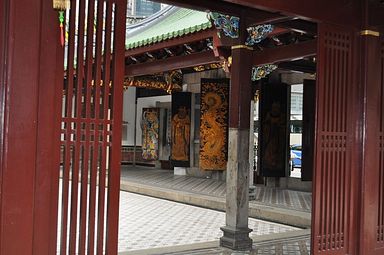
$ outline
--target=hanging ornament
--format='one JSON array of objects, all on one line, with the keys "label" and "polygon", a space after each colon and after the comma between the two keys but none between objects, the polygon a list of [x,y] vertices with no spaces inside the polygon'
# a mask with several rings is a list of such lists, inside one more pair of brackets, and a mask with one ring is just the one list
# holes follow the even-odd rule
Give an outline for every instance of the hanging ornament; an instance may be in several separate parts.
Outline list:
[{"label": "hanging ornament", "polygon": [[64,32],[65,34],[64,28],[64,24],[65,18],[64,14],[65,10],[66,10],[70,8],[70,0],[53,0],[53,8],[56,10],[58,10],[59,17],[60,35],[60,39],[61,45],[63,48],[65,41]]},{"label": "hanging ornament", "polygon": [[59,11],[59,15],[60,31],[60,39],[61,45],[63,48],[64,44],[64,11]]}]

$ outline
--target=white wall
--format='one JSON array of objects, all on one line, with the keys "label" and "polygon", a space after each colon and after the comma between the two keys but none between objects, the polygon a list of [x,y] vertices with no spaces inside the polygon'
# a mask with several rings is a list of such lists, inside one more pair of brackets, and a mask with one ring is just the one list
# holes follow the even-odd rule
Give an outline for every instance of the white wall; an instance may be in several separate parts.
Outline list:
[{"label": "white wall", "polygon": [[[123,146],[133,146],[134,142],[135,108],[135,103],[136,87],[130,87],[124,91],[123,104],[123,121],[127,123],[127,140],[123,140],[122,143]],[[142,111],[143,108],[156,107],[156,102],[171,102],[171,98],[170,94],[165,96],[138,98],[137,107],[137,119],[136,128],[137,126],[136,135],[136,145],[141,146],[142,142],[142,135],[140,123],[141,119]]]},{"label": "white wall", "polygon": [[122,140],[122,145],[129,146],[133,146],[134,144],[134,127],[135,107],[135,102],[136,88],[134,87],[129,87],[128,89],[124,91],[123,102],[123,122],[127,122],[127,140]]}]

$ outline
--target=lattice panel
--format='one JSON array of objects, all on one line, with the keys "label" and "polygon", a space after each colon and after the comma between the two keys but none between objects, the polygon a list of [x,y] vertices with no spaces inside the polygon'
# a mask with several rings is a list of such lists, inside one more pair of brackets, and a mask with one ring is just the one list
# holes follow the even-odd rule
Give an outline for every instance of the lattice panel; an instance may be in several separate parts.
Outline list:
[{"label": "lattice panel", "polygon": [[378,213],[377,236],[377,241],[381,247],[384,247],[384,115],[384,58],[384,44],[383,42],[381,53],[381,80],[380,103],[380,115],[379,144],[379,176],[378,181],[379,179]]},{"label": "lattice panel", "polygon": [[315,206],[314,210],[315,216],[314,236],[313,242],[315,254],[346,254],[348,238],[347,234],[349,222],[351,190],[350,179],[350,154],[351,146],[348,141],[349,121],[352,93],[353,89],[351,64],[353,60],[352,55],[352,35],[335,29],[322,27],[320,31],[320,42],[321,48],[318,55],[320,67],[318,71],[318,84],[317,93],[318,97],[316,163],[315,176]]},{"label": "lattice panel", "polygon": [[73,254],[117,254],[117,234],[120,165],[122,87],[114,84],[122,84],[123,78],[125,26],[125,17],[126,1],[86,0],[72,0],[70,10],[66,12],[68,25],[66,29],[68,39],[65,45],[65,78],[63,92],[62,131],[61,135],[63,164],[61,168],[59,203],[58,251],[60,255]]}]

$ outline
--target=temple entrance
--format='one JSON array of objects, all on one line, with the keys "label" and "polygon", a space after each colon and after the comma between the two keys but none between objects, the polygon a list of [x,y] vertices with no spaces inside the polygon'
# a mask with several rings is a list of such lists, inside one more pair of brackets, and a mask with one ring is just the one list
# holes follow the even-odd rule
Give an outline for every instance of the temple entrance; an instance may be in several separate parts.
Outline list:
[{"label": "temple entrance", "polygon": [[[141,64],[149,65],[150,59],[164,59],[161,66],[170,68],[175,62],[167,60],[168,56],[183,59],[182,63],[189,65],[202,57],[209,61],[222,62],[231,75],[229,100],[226,220],[220,245],[238,250],[245,250],[253,247],[248,223],[250,160],[249,154],[250,126],[250,103],[254,95],[250,76],[270,73],[276,63],[279,69],[301,66],[295,60],[306,60],[316,54],[316,89],[316,114],[314,147],[313,200],[311,253],[316,254],[382,254],[384,222],[383,105],[383,4],[379,1],[311,1],[305,6],[301,0],[250,1],[246,0],[230,1],[163,1],[203,11],[210,10],[210,18],[222,36],[215,42],[204,40],[201,48],[182,43],[182,47],[163,51],[163,55],[146,54],[144,59],[131,59],[136,64],[124,62],[124,36],[126,1],[71,1],[71,11],[63,12],[69,1],[54,1],[54,9],[51,2],[39,0],[29,1],[17,1],[3,0],[1,4],[0,27],[0,144],[1,148],[0,163],[0,254],[55,254],[58,238],[61,244],[59,249],[62,254],[89,253],[105,253],[113,255],[117,253],[118,200],[121,150],[122,102],[122,87],[124,74],[140,73]],[[265,177],[274,178],[284,170],[280,161],[268,160],[274,157],[270,145],[281,141],[280,136],[268,138],[264,152]],[[276,121],[284,101],[266,100],[269,126]],[[185,120],[185,109],[181,106],[177,121]],[[58,233],[58,194],[60,194],[60,229]],[[62,150],[62,168],[59,169],[59,155]],[[269,24],[282,29],[271,32]],[[176,158],[185,157],[185,151],[180,151]],[[154,63],[151,68],[155,70],[160,66]],[[63,70],[67,79],[63,84]],[[63,109],[59,107],[63,95]],[[214,100],[206,100],[212,106]]]},{"label": "temple entrance", "polygon": [[[352,31],[344,33],[342,29],[320,24],[318,32],[316,23],[286,16],[253,9],[248,12],[239,11],[234,4],[233,14],[224,16],[220,11],[229,12],[217,6],[209,6],[213,10],[220,12],[210,12],[210,19],[221,36],[193,44],[182,43],[182,47],[170,47],[166,45],[129,55],[125,70],[127,75],[139,76],[144,70],[159,71],[174,71],[169,66],[180,68],[179,64],[184,63],[183,68],[193,67],[203,59],[206,63],[219,62],[230,75],[230,92],[228,98],[228,161],[224,165],[227,172],[227,214],[220,245],[234,249],[248,249],[252,246],[248,226],[248,202],[249,186],[245,185],[250,175],[249,153],[239,153],[249,151],[250,125],[250,103],[254,94],[250,77],[260,81],[277,68],[284,69],[308,68],[308,62],[314,62],[313,56],[317,53],[317,65],[316,74],[318,78],[316,91],[317,107],[316,140],[314,161],[306,164],[316,166],[314,192],[314,213],[312,225],[312,247],[316,253],[336,248],[347,253],[358,236],[350,234],[347,238],[343,233],[352,233],[355,226],[351,220],[350,213],[356,207],[352,198],[356,196],[357,176],[348,177],[345,169],[354,169],[359,165],[351,163],[359,157],[353,157],[354,145],[351,138],[356,128],[353,124],[356,117],[348,112],[355,103],[358,87],[355,83],[347,89],[346,85],[354,75],[351,66],[357,46]],[[60,247],[62,254],[75,251],[77,241],[81,250],[87,249],[92,253],[94,248],[100,251],[105,247],[113,254],[117,235],[117,210],[118,202],[120,151],[121,133],[122,87],[115,84],[123,84],[122,60],[116,56],[124,55],[122,47],[124,13],[122,3],[98,2],[86,2],[72,3],[69,21],[69,34],[66,64],[67,70],[65,86],[63,128],[63,170]],[[293,158],[287,141],[289,126],[287,92],[279,79],[260,83],[261,92],[271,90],[261,94],[261,112],[260,169],[262,177],[274,178],[287,176],[288,165],[286,160]],[[185,145],[174,144],[179,150],[173,161],[182,165],[187,164]],[[179,103],[177,117],[186,119],[187,108]],[[149,108],[143,116],[149,123],[156,112]],[[154,152],[149,144],[148,155],[152,157]],[[305,64],[291,61],[300,58]],[[321,43],[320,51],[316,50],[317,43]],[[209,137],[207,143],[218,139]],[[185,134],[174,135],[185,139]],[[207,99],[207,105],[216,105]],[[76,236],[79,221],[80,234]],[[85,19],[89,22],[85,32]],[[203,4],[194,8],[206,8]],[[104,218],[107,222],[104,234]],[[218,165],[213,170],[223,169]],[[310,179],[310,170],[305,177]],[[156,63],[160,58],[162,65]],[[106,200],[108,207],[103,207]],[[202,79],[201,86],[206,83]],[[200,161],[207,158],[199,157]]]}]

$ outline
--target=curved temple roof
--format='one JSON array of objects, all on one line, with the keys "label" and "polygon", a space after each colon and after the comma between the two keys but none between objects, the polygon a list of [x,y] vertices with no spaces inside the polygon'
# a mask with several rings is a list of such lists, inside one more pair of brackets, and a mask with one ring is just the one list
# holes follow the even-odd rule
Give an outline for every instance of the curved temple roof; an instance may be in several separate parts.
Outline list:
[{"label": "curved temple roof", "polygon": [[128,50],[144,46],[192,33],[193,33],[213,27],[207,16],[207,13],[193,10],[170,6],[140,22],[127,27],[126,44],[126,50]]}]

